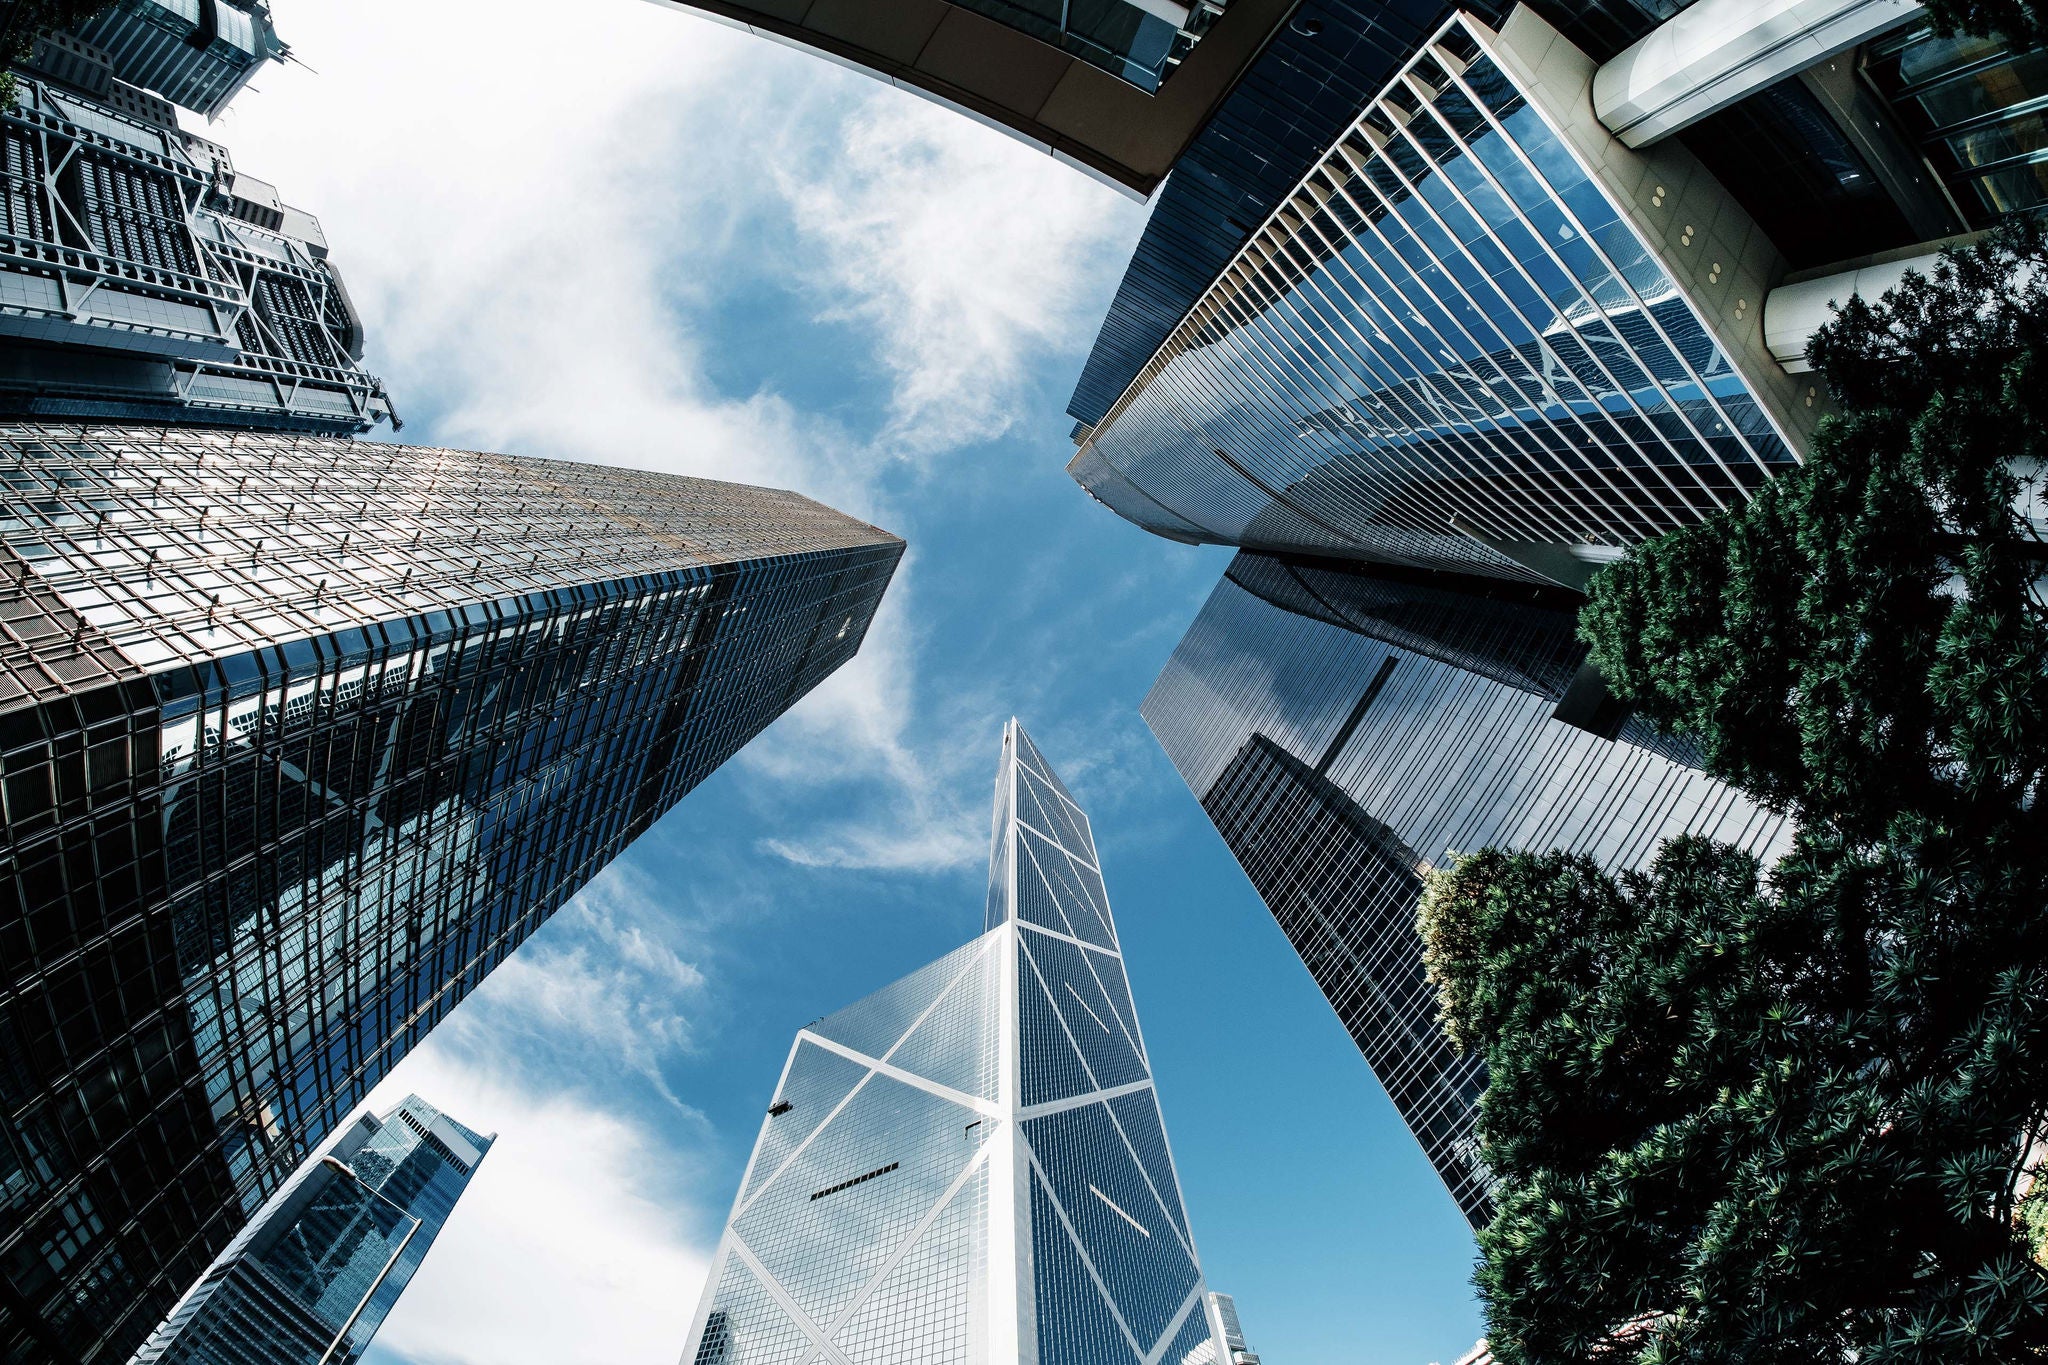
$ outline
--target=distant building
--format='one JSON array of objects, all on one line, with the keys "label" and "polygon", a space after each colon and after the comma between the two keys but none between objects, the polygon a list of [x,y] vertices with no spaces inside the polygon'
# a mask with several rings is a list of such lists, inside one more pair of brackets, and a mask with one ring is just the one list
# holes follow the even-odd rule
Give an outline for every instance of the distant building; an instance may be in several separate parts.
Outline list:
[{"label": "distant building", "polygon": [[856,653],[904,548],[897,537],[790,492],[641,471],[306,435],[153,427],[0,425],[0,803],[0,1359],[98,1365],[125,1360],[277,1186],[412,1047],[560,906],[740,747]]},{"label": "distant building", "polygon": [[1768,856],[1783,848],[1788,824],[1698,771],[1693,753],[1617,707],[1583,663],[1586,646],[1576,638],[1573,595],[1558,589],[1241,552],[1179,644],[1140,711],[1345,1026],[1465,1214],[1477,1226],[1490,1215],[1491,1178],[1476,1160],[1475,1105],[1486,1081],[1481,1059],[1455,1050],[1441,1030],[1414,923],[1425,872],[1455,854],[1489,846],[1581,852],[1612,871],[1646,865],[1663,839],[1686,831],[1726,839]]},{"label": "distant building", "polygon": [[72,35],[106,53],[115,76],[129,85],[152,91],[174,104],[211,118],[217,116],[266,61],[283,58],[290,50],[277,36],[266,0],[116,0],[108,9],[78,27]]},{"label": "distant building", "polygon": [[358,1360],[433,1244],[491,1143],[414,1096],[380,1117],[364,1115],[301,1167],[256,1214],[134,1358],[134,1365],[349,1365]]},{"label": "distant building", "polygon": [[1453,1365],[1494,1365],[1494,1358],[1486,1342],[1483,1338],[1470,1350],[1459,1358]]},{"label": "distant building", "polygon": [[1260,1357],[1248,1347],[1238,1317],[1233,1297],[1227,1294],[1209,1292],[1207,1299],[1213,1330],[1227,1354],[1222,1357],[1221,1365],[1261,1365]]},{"label": "distant building", "polygon": [[[0,416],[211,425],[350,434],[396,419],[382,382],[361,367],[365,333],[315,217],[282,201],[276,188],[236,169],[226,148],[180,129],[169,103],[118,76],[115,57],[83,40],[62,34],[39,40],[33,60],[17,75],[18,102],[0,115]],[[127,24],[156,0],[135,0],[106,16]]]},{"label": "distant building", "polygon": [[1218,1344],[1088,819],[1018,724],[1009,723],[999,770],[984,934],[914,974],[799,1031],[747,1167],[682,1358],[685,1365],[824,1359],[950,1365],[1201,1365],[1230,1359]]}]

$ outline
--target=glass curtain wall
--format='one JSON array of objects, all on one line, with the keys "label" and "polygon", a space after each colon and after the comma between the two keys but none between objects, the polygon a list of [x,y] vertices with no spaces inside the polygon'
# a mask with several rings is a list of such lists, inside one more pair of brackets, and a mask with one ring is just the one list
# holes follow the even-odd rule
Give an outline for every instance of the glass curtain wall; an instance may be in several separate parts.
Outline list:
[{"label": "glass curtain wall", "polygon": [[800,1031],[765,1118],[683,1358],[687,1365],[836,1358],[942,1365],[994,1365],[1022,1358],[1048,1365],[1143,1365],[1223,1360],[1204,1307],[1204,1286],[1087,817],[1020,725],[1008,726],[997,784],[985,932],[958,950]]},{"label": "glass curtain wall", "polygon": [[1457,1054],[1440,1030],[1414,927],[1423,874],[1458,854],[1487,846],[1583,853],[1612,871],[1646,864],[1664,839],[1684,831],[1732,841],[1769,857],[1787,836],[1783,822],[1696,770],[1686,749],[1636,721],[1616,716],[1608,739],[1559,715],[1585,655],[1569,602],[1511,584],[1330,563],[1293,561],[1246,552],[1234,561],[1145,699],[1140,711],[1353,1038],[1457,1201],[1476,1226],[1489,1216],[1489,1177],[1475,1164],[1472,1107],[1485,1080],[1476,1059]]},{"label": "glass curtain wall", "polygon": [[568,463],[291,435],[127,428],[0,427],[7,644],[0,669],[0,1184],[9,1217],[0,1223],[0,1346],[33,1340],[62,1360],[124,1359],[247,1216],[398,1060],[577,889],[732,753],[856,651],[903,548],[893,536],[788,492]]},{"label": "glass curtain wall", "polygon": [[1945,37],[1922,25],[1873,44],[1864,61],[1864,76],[1895,108],[1966,221],[1974,227],[1988,227],[2005,214],[2040,211],[2048,202],[2048,49],[2014,50],[2003,41],[1960,34]]},{"label": "glass curtain wall", "polygon": [[1738,502],[1796,457],[1650,247],[1489,49],[1486,31],[1460,16],[1413,58],[1229,266],[1083,445],[1069,472],[1115,510],[1148,529],[1179,538],[1523,576],[1524,572],[1461,531],[1500,541],[1619,548]]}]

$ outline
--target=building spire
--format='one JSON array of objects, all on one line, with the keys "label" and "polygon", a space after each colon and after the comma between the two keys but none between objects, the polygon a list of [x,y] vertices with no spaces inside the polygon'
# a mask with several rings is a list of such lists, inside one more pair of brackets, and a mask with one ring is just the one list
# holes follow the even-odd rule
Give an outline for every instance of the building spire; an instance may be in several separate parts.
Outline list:
[{"label": "building spire", "polygon": [[936,962],[800,1031],[772,1101],[683,1360],[688,1365],[766,1358],[843,1362],[877,1358],[909,1341],[928,1365],[1153,1365],[1226,1360],[1216,1339],[1086,814],[1015,718],[1005,725],[996,785],[985,932]]}]

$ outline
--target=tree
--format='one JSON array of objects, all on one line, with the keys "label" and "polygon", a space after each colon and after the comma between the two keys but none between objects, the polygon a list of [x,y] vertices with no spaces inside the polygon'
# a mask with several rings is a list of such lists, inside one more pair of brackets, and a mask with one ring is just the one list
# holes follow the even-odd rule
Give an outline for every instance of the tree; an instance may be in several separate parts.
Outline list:
[{"label": "tree", "polygon": [[1766,874],[1742,852],[1695,838],[1672,841],[1647,873],[1611,878],[1582,858],[1480,852],[1433,878],[1419,921],[1451,1037],[1486,1056],[1490,1080],[1478,1114],[1483,1157],[1500,1184],[1478,1274],[1496,1355],[1511,1365],[1563,1362],[2006,1362],[2048,1360],[2048,1275],[2034,1257],[2044,1198],[2026,1197],[2048,1108],[2048,704],[2048,627],[2038,520],[2048,406],[2048,248],[2038,227],[2020,224],[1962,252],[1873,305],[1853,301],[1816,341],[1812,356],[1841,409],[1817,431],[1808,463],[1740,509],[1645,546],[1595,581],[1580,625],[1615,692],[1697,744],[1711,771],[1796,818],[1792,851]]},{"label": "tree", "polygon": [[2042,479],[2048,468],[2048,236],[2029,220],[1946,257],[1931,278],[1913,275],[1876,305],[1855,297],[1814,340],[1810,357],[1842,410],[1817,431],[1806,467],[1770,485],[1743,509],[1663,537],[1599,576],[1580,625],[1609,684],[1651,719],[1699,741],[1711,769],[1776,807],[1840,827],[1852,838],[1877,837],[1897,810],[1913,810],[1974,835],[2012,824],[2040,842],[2047,813],[2037,800],[2048,763],[2048,678],[2044,678]]}]

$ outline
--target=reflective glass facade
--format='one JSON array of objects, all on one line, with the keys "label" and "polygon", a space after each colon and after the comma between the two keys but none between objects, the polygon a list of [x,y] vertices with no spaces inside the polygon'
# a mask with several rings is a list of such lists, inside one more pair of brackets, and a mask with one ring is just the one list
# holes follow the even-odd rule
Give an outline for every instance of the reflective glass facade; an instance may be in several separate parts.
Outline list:
[{"label": "reflective glass facade", "polygon": [[1612,551],[1738,502],[1797,458],[1782,432],[1597,168],[1585,161],[1479,24],[1455,19],[1400,72],[1217,280],[1084,443],[1070,472],[1127,519],[1174,538],[1514,575],[1527,572],[1488,547],[1507,542]]},{"label": "reflective glass facade", "polygon": [[1488,1177],[1473,1161],[1473,1105],[1485,1082],[1478,1060],[1455,1053],[1440,1030],[1413,923],[1424,872],[1453,853],[1488,846],[1581,852],[1613,870],[1646,865],[1663,839],[1685,831],[1725,839],[1770,856],[1788,835],[1783,822],[1694,769],[1684,748],[1617,714],[1602,718],[1607,738],[1570,719],[1584,653],[1568,601],[1512,585],[1240,553],[1144,701],[1141,712],[1354,1039],[1460,1205],[1476,1225],[1488,1215]]},{"label": "reflective glass facade", "polygon": [[1945,37],[1922,25],[1873,44],[1865,63],[1866,74],[1892,105],[1971,227],[1988,227],[2008,213],[2039,211],[2048,204],[2048,49],[2014,50],[2001,40],[1959,34]]},{"label": "reflective glass facade", "polygon": [[0,111],[0,365],[0,415],[214,424],[341,433],[364,431],[393,415],[381,381],[361,368],[362,330],[315,218],[280,201],[274,189],[237,172],[224,148],[178,129],[171,110],[111,78],[88,54],[60,51],[45,42],[37,54],[71,73],[73,83],[22,77],[15,106]]},{"label": "reflective glass facade", "polygon": [[[1207,1295],[1208,1306],[1217,1336],[1227,1354],[1218,1365],[1261,1365],[1260,1357],[1248,1347],[1238,1316],[1233,1296],[1212,1292]],[[1192,1361],[1183,1365],[1195,1365]]]},{"label": "reflective glass facade", "polygon": [[1148,92],[1156,91],[1225,8],[1225,0],[1195,0],[1191,8],[1177,0],[1155,0],[1142,4],[1121,0],[952,0],[963,6],[1064,50]]},{"label": "reflective glass facade", "polygon": [[380,1117],[365,1114],[293,1175],[228,1247],[134,1358],[134,1365],[348,1365],[360,1356],[416,1271],[492,1143],[414,1096]]},{"label": "reflective glass facade", "polygon": [[[1172,174],[1154,197],[1152,212],[1068,404],[1068,413],[1085,424],[1098,423],[1218,273],[1387,79],[1433,31],[1448,10],[1441,0],[1302,0],[1176,161]],[[1491,18],[1493,5],[1472,7]]]},{"label": "reflective glass facade", "polygon": [[1020,726],[1010,723],[999,768],[985,932],[961,949],[798,1033],[745,1176],[683,1358],[687,1365],[810,1361],[1074,1365],[1196,1365],[1228,1359],[1214,1341],[1199,1270],[1087,818]]},{"label": "reflective glass facade", "polygon": [[0,1346],[69,1361],[123,1360],[285,1175],[451,1007],[611,858],[740,746],[855,652],[903,548],[897,538],[789,492],[576,464],[316,437],[190,430],[0,426],[0,800],[0,1201]]},{"label": "reflective glass facade", "polygon": [[[1189,145],[1163,188],[1069,402],[1068,413],[1085,425],[1097,424],[1239,250],[1455,7],[1436,0],[1302,0]],[[1758,220],[1797,239],[1832,231],[1868,234],[1862,250],[1906,244],[1911,235],[1878,242],[1875,227],[1840,220],[1847,208],[1898,228],[1898,212],[1863,195],[1870,173],[1797,85],[1789,80],[1733,107],[1699,138],[1686,138]],[[1684,7],[1673,0],[1540,0],[1534,8],[1596,62],[1612,57]],[[1485,0],[1455,6],[1487,24],[1498,24],[1514,6]],[[1839,251],[1795,263],[1809,266],[1842,258]]]}]

